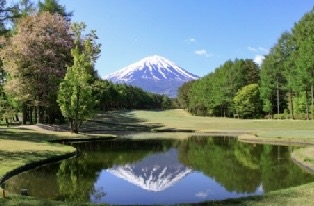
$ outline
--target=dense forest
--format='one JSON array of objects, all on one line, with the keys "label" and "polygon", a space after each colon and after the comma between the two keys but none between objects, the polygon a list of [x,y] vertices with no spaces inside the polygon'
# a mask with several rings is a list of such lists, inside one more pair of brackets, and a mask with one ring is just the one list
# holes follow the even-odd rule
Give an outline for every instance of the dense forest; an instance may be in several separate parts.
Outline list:
[{"label": "dense forest", "polygon": [[241,59],[229,60],[219,67],[213,72],[203,77],[198,80],[186,83],[179,89],[178,100],[180,107],[185,109],[194,115],[251,118],[265,117],[270,118],[289,119],[313,119],[314,113],[314,8],[304,15],[293,27],[290,31],[283,32],[269,52],[260,67],[249,59]]},{"label": "dense forest", "polygon": [[22,114],[22,124],[47,123],[61,123],[68,119],[71,126],[72,132],[77,132],[81,124],[98,110],[123,109],[166,109],[172,106],[171,100],[166,96],[149,93],[137,88],[123,84],[114,84],[100,78],[95,69],[94,65],[101,51],[101,45],[97,43],[96,31],[85,32],[86,27],[84,23],[71,22],[72,12],[67,11],[65,7],[59,4],[57,0],[41,0],[37,4],[30,0],[21,0],[14,4],[9,6],[5,0],[0,0],[0,55],[1,59],[0,66],[0,116],[9,124],[11,120],[20,121],[18,114]]}]

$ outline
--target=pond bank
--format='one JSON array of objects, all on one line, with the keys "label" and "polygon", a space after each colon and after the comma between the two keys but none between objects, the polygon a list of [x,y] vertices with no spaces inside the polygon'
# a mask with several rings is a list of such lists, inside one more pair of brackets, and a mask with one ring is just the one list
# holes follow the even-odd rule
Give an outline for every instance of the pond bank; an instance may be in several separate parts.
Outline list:
[{"label": "pond bank", "polygon": [[14,176],[22,172],[23,172],[45,165],[53,163],[66,159],[73,157],[77,155],[77,151],[75,149],[75,151],[63,154],[64,155],[58,155],[54,156],[44,159],[32,162],[26,164],[16,168],[6,173],[1,177],[0,178],[0,185],[3,185],[5,181]]},{"label": "pond bank", "polygon": [[[77,152],[75,148],[71,146],[67,146],[59,143],[62,143],[72,141],[96,141],[117,138],[113,135],[102,135],[98,136],[94,135],[76,134],[72,134],[68,132],[59,132],[44,130],[31,124],[29,127],[25,126],[21,127],[1,128],[0,145],[0,189],[1,195],[4,186],[4,182],[11,177],[21,172],[25,171],[47,164],[60,161],[75,156]],[[13,195],[6,191],[7,198],[0,201],[0,205],[12,205],[8,203],[7,202],[8,198],[13,197],[15,198],[20,196]],[[11,203],[13,205],[17,205],[20,203]],[[32,203],[27,205],[33,205]]]},{"label": "pond bank", "polygon": [[[182,131],[193,130],[197,133],[206,134],[240,136],[238,140],[258,144],[262,143],[286,145],[300,145],[308,147],[297,150],[292,155],[298,162],[313,163],[314,159],[314,136],[314,125],[312,121],[256,120],[247,120],[224,118],[196,117],[190,115],[182,110],[171,110],[167,111],[116,111],[97,115],[97,122],[91,122],[88,128],[101,128],[109,133],[104,138],[116,136],[113,130],[133,132],[140,130],[148,131],[156,127],[165,131],[169,128],[174,128]],[[204,203],[201,205],[311,205],[310,199],[314,196],[314,182],[296,187],[269,193],[262,197],[255,197],[215,202]],[[40,143],[63,138],[97,138],[103,134],[86,136],[81,134],[77,135],[62,132],[42,130],[38,132],[28,128],[22,129],[23,128],[12,131],[5,129],[1,129],[1,135],[0,139],[13,140],[17,139],[22,141],[34,143]],[[5,206],[14,205],[73,205],[73,204],[55,201],[45,200],[41,200],[30,197],[25,197],[10,194],[6,199],[0,198],[0,204]],[[21,151],[25,153],[25,147],[20,147],[15,151],[2,150],[0,149],[0,157],[4,154],[10,159],[14,154],[21,157]],[[0,176],[2,176],[4,170],[7,172],[13,170],[3,166],[7,164],[12,168],[8,161],[4,161],[0,158]],[[251,135],[251,138],[242,138],[243,133],[248,134],[257,134],[258,136]],[[108,124],[108,122],[117,122],[117,125]],[[16,144],[12,144],[8,147],[15,148]],[[38,156],[42,157],[48,154],[41,154]],[[92,205],[90,204],[75,204],[78,205]],[[35,159],[29,159],[31,162]]]}]

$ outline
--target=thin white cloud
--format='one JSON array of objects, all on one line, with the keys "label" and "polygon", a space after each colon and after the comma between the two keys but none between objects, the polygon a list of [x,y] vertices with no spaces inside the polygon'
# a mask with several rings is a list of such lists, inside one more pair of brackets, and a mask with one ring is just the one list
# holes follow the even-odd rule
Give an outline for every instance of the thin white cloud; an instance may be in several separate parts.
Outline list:
[{"label": "thin white cloud", "polygon": [[254,59],[254,62],[260,66],[263,62],[263,60],[266,58],[262,55],[256,55]]},{"label": "thin white cloud", "polygon": [[269,51],[268,49],[261,47],[257,48],[259,49],[259,51],[266,53],[270,52]]},{"label": "thin white cloud", "polygon": [[200,49],[202,50],[196,50],[193,52],[197,55],[208,57],[212,56],[212,54],[207,52],[205,49]]},{"label": "thin white cloud", "polygon": [[191,43],[196,43],[197,42],[196,39],[192,38],[188,38],[190,39],[186,39],[185,41]]},{"label": "thin white cloud", "polygon": [[199,198],[205,198],[209,195],[211,194],[215,194],[209,189],[205,190],[207,191],[201,191],[196,193],[195,196]]},{"label": "thin white cloud", "polygon": [[249,46],[247,49],[252,52],[256,53],[260,52],[265,54],[269,52],[269,50],[265,48],[261,47],[256,48],[254,47]]},{"label": "thin white cloud", "polygon": [[257,52],[259,51],[255,48],[250,46],[249,45],[248,50],[253,52]]},{"label": "thin white cloud", "polygon": [[205,198],[209,195],[205,192],[199,192],[194,195],[197,197],[201,198]]}]

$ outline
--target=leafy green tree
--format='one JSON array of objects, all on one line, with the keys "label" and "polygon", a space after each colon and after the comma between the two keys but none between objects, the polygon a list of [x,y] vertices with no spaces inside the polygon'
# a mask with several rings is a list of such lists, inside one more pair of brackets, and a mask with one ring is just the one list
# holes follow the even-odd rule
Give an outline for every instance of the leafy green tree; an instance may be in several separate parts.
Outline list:
[{"label": "leafy green tree", "polygon": [[172,103],[171,99],[167,96],[166,95],[162,95],[162,109],[171,109],[172,107]]},{"label": "leafy green tree", "polygon": [[251,84],[244,87],[240,90],[237,93],[234,98],[234,102],[235,108],[239,117],[243,118],[252,117],[258,117],[261,110],[261,103],[259,95],[259,91],[258,84]]},{"label": "leafy green tree", "polygon": [[293,104],[295,105],[294,108],[294,112],[297,114],[305,114],[306,112],[306,108],[308,104],[309,99],[307,97],[306,92],[299,92],[297,96],[293,98]]},{"label": "leafy green tree", "polygon": [[219,116],[230,117],[235,113],[233,105],[233,98],[238,90],[247,85],[254,83],[258,83],[259,79],[259,66],[250,59],[237,59],[233,61],[229,60],[219,67],[215,69],[215,71],[194,82],[191,83],[190,90],[188,94],[188,99],[184,101],[189,103],[188,109],[192,114],[201,115]]},{"label": "leafy green tree", "polygon": [[14,23],[17,23],[18,19],[28,16],[29,16],[33,13],[34,13],[36,9],[33,1],[31,0],[20,0],[19,2],[15,4],[14,10],[14,14],[15,18],[14,19]]},{"label": "leafy green tree", "polygon": [[277,65],[283,72],[283,76],[285,79],[284,85],[283,86],[283,90],[287,92],[289,101],[288,102],[290,114],[290,118],[294,120],[293,100],[296,84],[296,73],[295,69],[296,67],[294,58],[292,57],[295,47],[294,41],[292,40],[292,36],[290,32],[284,32],[280,37],[275,48],[275,51],[278,57],[278,65]]},{"label": "leafy green tree", "polygon": [[188,94],[190,90],[192,85],[195,80],[191,81],[185,83],[179,88],[178,93],[177,99],[181,108],[186,109],[188,108],[189,102]]},{"label": "leafy green tree", "polygon": [[65,6],[61,6],[58,1],[59,0],[43,0],[38,2],[38,6],[39,12],[49,12],[53,14],[58,14],[64,17],[69,21],[70,21],[72,16],[73,16],[73,12],[67,12]]},{"label": "leafy green tree", "polygon": [[61,82],[58,94],[58,102],[60,106],[62,114],[68,119],[71,127],[71,132],[78,133],[78,129],[84,121],[93,116],[94,112],[94,108],[96,104],[96,100],[93,94],[93,88],[91,83],[92,77],[90,73],[90,68],[93,68],[93,64],[95,63],[97,54],[100,50],[100,45],[95,44],[95,39],[97,39],[94,31],[86,36],[86,39],[82,39],[82,32],[84,32],[86,25],[83,23],[75,23],[72,27],[73,32],[75,36],[75,47],[71,51],[74,61],[73,65],[69,67],[63,81]]},{"label": "leafy green tree", "polygon": [[[314,7],[312,10],[305,14],[298,23],[296,23],[292,30],[292,35],[295,42],[295,47],[294,56],[296,63],[297,67],[298,89],[300,91],[305,91],[307,100],[310,92],[311,102],[312,109],[314,106],[314,60],[313,56],[314,50],[314,43],[313,39],[314,33]],[[306,103],[306,109],[307,117],[309,120],[309,107]],[[312,113],[312,119],[314,114]]]},{"label": "leafy green tree", "polygon": [[261,67],[261,70],[260,74],[261,78],[260,89],[260,96],[262,100],[263,104],[262,110],[267,113],[271,118],[273,114],[273,101],[274,97],[273,92],[273,82],[271,76],[272,72],[272,68],[273,64],[272,63],[272,59],[267,56],[266,56]]},{"label": "leafy green tree", "polygon": [[286,80],[284,74],[285,70],[283,58],[278,51],[276,43],[271,49],[268,55],[266,55],[262,65],[261,66],[261,85],[260,89],[261,93],[261,97],[263,101],[263,107],[264,111],[270,114],[276,113],[279,114],[285,110],[286,106],[285,96],[286,92],[285,90]]}]

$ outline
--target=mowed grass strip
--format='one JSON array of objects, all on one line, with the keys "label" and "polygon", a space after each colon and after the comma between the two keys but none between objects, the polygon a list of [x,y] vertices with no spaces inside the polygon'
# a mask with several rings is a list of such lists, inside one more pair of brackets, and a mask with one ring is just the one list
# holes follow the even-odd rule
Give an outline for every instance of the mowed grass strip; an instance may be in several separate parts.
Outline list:
[{"label": "mowed grass strip", "polygon": [[225,132],[234,133],[240,132],[253,134],[265,138],[286,138],[306,139],[310,142],[314,142],[314,121],[302,120],[277,120],[255,119],[243,119],[218,117],[205,117],[193,116],[183,110],[177,109],[178,110],[156,111],[130,111],[134,118],[142,120],[141,124],[158,124],[162,126],[155,130],[172,128],[180,129],[188,129],[195,130],[198,132]]}]

